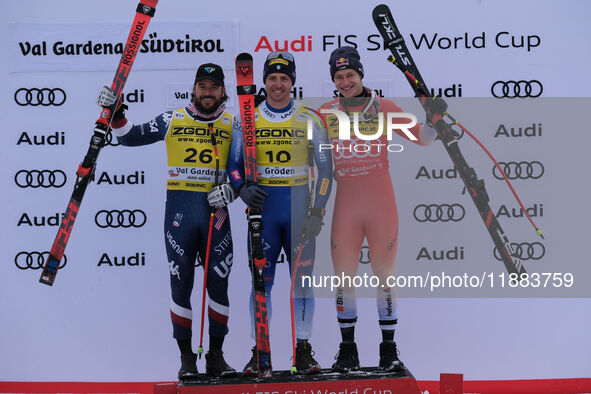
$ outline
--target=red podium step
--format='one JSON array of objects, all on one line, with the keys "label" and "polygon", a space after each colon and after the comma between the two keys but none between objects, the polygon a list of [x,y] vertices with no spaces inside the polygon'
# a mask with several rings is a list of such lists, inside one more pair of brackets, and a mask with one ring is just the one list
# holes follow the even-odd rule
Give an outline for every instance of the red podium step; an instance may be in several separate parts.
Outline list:
[{"label": "red podium step", "polygon": [[388,373],[372,368],[362,368],[361,370],[347,374],[335,373],[329,370],[322,370],[320,374],[314,375],[293,375],[288,371],[275,371],[271,378],[261,380],[239,376],[221,379],[217,378],[210,379],[205,376],[195,381],[187,381],[179,383],[160,384],[154,385],[154,394],[208,394],[212,393],[221,394],[332,394],[421,394],[415,379],[408,370],[392,373]]}]

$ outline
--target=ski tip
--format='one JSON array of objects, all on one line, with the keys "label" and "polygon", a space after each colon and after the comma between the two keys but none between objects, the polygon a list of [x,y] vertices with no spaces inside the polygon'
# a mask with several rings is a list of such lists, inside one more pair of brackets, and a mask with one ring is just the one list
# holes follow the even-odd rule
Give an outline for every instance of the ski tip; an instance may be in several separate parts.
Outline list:
[{"label": "ski tip", "polygon": [[246,52],[245,52],[238,54],[236,58],[236,62],[241,61],[252,61],[252,55]]},{"label": "ski tip", "polygon": [[390,13],[389,7],[385,4],[380,4],[376,6],[375,6],[373,10],[373,12],[374,18],[377,14]]},{"label": "ski tip", "polygon": [[[140,3],[137,8],[137,12],[140,12],[145,14],[151,17],[153,17],[155,13],[155,9],[158,2],[158,0],[141,0]],[[144,9],[143,6],[147,6],[151,8],[151,10],[149,9]]]}]

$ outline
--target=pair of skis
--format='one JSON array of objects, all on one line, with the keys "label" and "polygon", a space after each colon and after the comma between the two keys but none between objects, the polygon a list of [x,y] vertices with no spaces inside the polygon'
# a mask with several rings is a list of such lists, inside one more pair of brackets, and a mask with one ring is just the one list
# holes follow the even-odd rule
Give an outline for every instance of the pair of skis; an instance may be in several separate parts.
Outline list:
[{"label": "pair of skis", "polygon": [[[511,185],[503,170],[478,139],[457,121],[447,113],[433,115],[433,123],[438,135],[467,189],[495,245],[499,251],[503,262],[508,272],[518,274],[519,280],[526,271],[501,227],[489,204],[489,198],[482,179],[478,179],[474,169],[468,165],[459,148],[458,139],[458,133],[452,129],[451,124],[446,123],[443,117],[446,116],[479,144],[491,158],[511,189],[518,202],[536,231],[536,234],[543,238],[541,230],[536,226]],[[382,4],[375,7],[372,14],[373,20],[384,41],[385,45],[393,54],[387,59],[394,64],[406,77],[426,111],[429,110],[428,101],[433,99],[411,56],[402,36],[395,23],[391,11],[387,5]]]},{"label": "pair of skis", "polygon": [[[82,162],[79,166],[76,174],[77,176],[72,195],[43,269],[40,279],[41,283],[52,286],[55,280],[57,272],[87,187],[92,177],[100,151],[104,147],[114,112],[118,103],[114,103],[110,108],[103,108],[95,124],[94,134],[91,139],[89,148]],[[115,96],[119,97],[122,92],[137,54],[139,52],[141,43],[149,23],[155,12],[155,8],[158,0],[140,0],[136,10],[136,14],[111,86]]]},{"label": "pair of skis", "polygon": [[[267,300],[263,272],[267,261],[264,252],[262,236],[263,223],[261,209],[247,208],[248,236],[250,251],[249,262],[252,273],[256,339],[257,371],[259,379],[272,376],[271,352],[269,337],[269,329],[267,313]],[[242,53],[237,56],[235,65],[237,82],[237,92],[239,100],[242,128],[245,169],[245,185],[256,184],[257,180],[256,157],[255,113],[255,98],[256,88],[254,84],[253,69],[253,60],[251,55],[247,53]]]}]

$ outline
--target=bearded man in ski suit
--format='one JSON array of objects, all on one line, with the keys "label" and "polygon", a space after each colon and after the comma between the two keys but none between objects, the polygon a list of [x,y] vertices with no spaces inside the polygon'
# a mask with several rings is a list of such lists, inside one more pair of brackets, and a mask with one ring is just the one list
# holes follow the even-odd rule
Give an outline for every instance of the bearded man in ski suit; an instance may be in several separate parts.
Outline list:
[{"label": "bearded man in ski suit", "polygon": [[[283,247],[292,273],[297,268],[296,278],[312,274],[315,249],[315,238],[321,230],[324,208],[330,193],[332,177],[332,164],[330,155],[314,149],[313,160],[318,170],[318,180],[314,192],[316,197],[311,201],[309,182],[310,144],[316,145],[329,142],[320,118],[315,116],[314,112],[294,102],[290,96],[296,77],[294,57],[288,52],[278,51],[268,55],[264,65],[263,80],[265,84],[266,98],[255,110],[256,135],[256,154],[258,178],[258,185],[248,185],[244,183],[244,160],[242,152],[242,142],[237,139],[231,143],[238,145],[228,163],[230,181],[245,203],[251,208],[262,208],[263,242],[267,264],[263,272],[267,297],[267,305],[270,321],[271,315],[271,292],[274,280],[277,260]],[[304,288],[300,280],[296,280],[294,295],[295,332],[297,340],[296,351],[296,367],[299,373],[317,373],[321,370],[313,355],[308,339],[311,334],[314,309],[314,300],[311,288]],[[256,345],[252,357],[243,370],[244,375],[257,375]],[[313,122],[313,140],[307,140],[307,119],[315,118]],[[305,238],[298,266],[294,268],[296,255],[304,234]],[[251,295],[251,321],[254,328],[254,318]]]},{"label": "bearded man in ski suit", "polygon": [[[200,66],[196,73],[191,102],[187,107],[162,113],[147,123],[133,126],[125,117],[125,105],[119,104],[111,124],[113,133],[123,146],[136,146],[150,144],[164,140],[167,148],[168,165],[167,195],[164,226],[164,238],[170,274],[171,295],[170,312],[174,335],[181,354],[181,367],[178,374],[180,380],[197,378],[196,354],[192,351],[192,311],[190,299],[194,282],[195,263],[198,253],[203,263],[209,246],[210,250],[207,279],[209,334],[209,350],[206,356],[206,373],[211,376],[230,376],[235,374],[235,370],[226,364],[221,347],[228,330],[229,303],[227,290],[233,255],[229,216],[226,206],[236,197],[230,184],[226,183],[226,166],[232,140],[241,133],[240,123],[233,115],[225,111],[226,95],[223,70],[219,65],[208,63]],[[99,96],[98,105],[109,106],[117,101],[109,87],[105,87]],[[207,244],[211,210],[215,211],[210,245]]]},{"label": "bearded man in ski suit", "polygon": [[[386,278],[394,274],[394,269],[398,238],[398,217],[395,198],[389,171],[386,128],[376,141],[368,141],[357,138],[351,129],[351,139],[339,140],[339,123],[335,114],[325,114],[330,141],[334,148],[333,155],[337,185],[331,232],[331,253],[336,276],[356,276],[358,271],[359,258],[364,238],[368,240],[371,256],[371,266],[374,273],[385,287],[377,287],[377,307],[382,338],[379,367],[387,372],[403,369],[403,363],[399,360],[394,335],[397,322],[397,314],[391,288],[385,285]],[[403,112],[394,102],[378,97],[376,92],[363,86],[364,71],[357,50],[349,46],[343,46],[331,52],[329,63],[331,77],[340,96],[324,105],[319,110],[336,109],[346,113],[350,117],[357,112],[359,119],[359,132],[365,135],[375,135],[378,125],[378,116],[384,116],[388,113]],[[336,295],[337,316],[342,338],[337,360],[332,367],[334,371],[345,372],[360,369],[357,347],[354,338],[354,331],[357,318],[357,309],[354,288],[338,287]],[[420,145],[429,145],[435,139],[436,131],[427,125],[417,124],[409,130],[415,138],[414,142]],[[370,145],[370,149],[355,149],[355,145]],[[410,140],[401,130],[394,130],[400,135]]]}]

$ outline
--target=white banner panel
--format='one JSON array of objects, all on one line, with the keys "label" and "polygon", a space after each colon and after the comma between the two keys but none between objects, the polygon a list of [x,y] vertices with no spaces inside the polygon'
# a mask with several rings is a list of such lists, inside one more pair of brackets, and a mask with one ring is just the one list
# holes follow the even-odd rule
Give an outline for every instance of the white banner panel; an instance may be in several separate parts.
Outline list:
[{"label": "white banner panel", "polygon": [[[3,2],[0,71],[3,142],[0,146],[2,198],[0,236],[4,258],[0,268],[0,313],[2,320],[0,379],[8,381],[169,381],[175,379],[180,363],[170,321],[170,279],[163,229],[166,176],[166,150],[163,142],[136,148],[121,147],[113,140],[101,151],[94,181],[88,188],[65,253],[67,258],[52,288],[38,283],[44,252],[50,248],[73,188],[75,172],[86,151],[99,110],[94,101],[102,86],[112,81],[119,55],[102,53],[126,39],[137,1],[103,0],[99,6],[83,0],[22,0]],[[278,3],[274,0],[256,2],[161,0],[145,37],[145,52],[139,53],[124,90],[128,119],[135,124],[146,123],[162,112],[188,105],[197,66],[211,61],[223,65],[230,110],[236,112],[234,57],[242,51],[253,53],[257,91],[263,92],[262,64],[269,51],[286,48],[294,52],[298,76],[292,94],[296,99],[334,95],[327,59],[340,44],[357,47],[365,72],[364,83],[388,97],[414,96],[404,76],[389,62],[370,15],[377,2],[341,2],[308,0]],[[410,51],[430,89],[444,98],[523,96],[556,97],[588,97],[591,87],[589,44],[591,3],[586,0],[547,1],[531,0],[422,0],[388,3]],[[569,378],[587,378],[591,361],[591,298],[572,298],[401,298],[397,304],[399,321],[396,336],[401,358],[417,379],[437,380],[441,372],[462,372],[465,380]],[[450,100],[450,112],[481,138],[500,162],[527,177],[530,167],[522,161],[543,163],[544,173],[539,179],[515,179],[514,185],[546,236],[544,256],[524,244],[521,248],[528,272],[542,272],[565,261],[562,273],[588,263],[588,162],[589,132],[584,109],[559,106],[561,113],[508,114],[512,106],[486,117]],[[425,148],[397,139],[405,148],[390,164],[400,220],[397,266],[402,274],[440,270],[465,272],[476,262],[498,277],[505,269],[495,256],[488,234],[439,141]],[[234,262],[229,279],[230,319],[224,350],[228,364],[240,371],[251,357],[249,304],[250,274],[247,267],[245,207],[240,200],[229,205],[233,234]],[[467,161],[485,181],[494,210],[512,243],[539,241],[485,154],[465,137],[460,141]],[[279,264],[272,296],[271,344],[275,369],[290,369],[291,345],[287,264]],[[340,339],[333,298],[317,298],[311,344],[323,369],[332,366]],[[380,335],[374,298],[359,298],[356,336],[362,366],[378,365]],[[428,213],[419,204],[461,204],[466,216],[454,223],[421,222]],[[330,217],[318,239],[317,267],[330,267]],[[127,228],[106,228],[105,211],[134,211],[134,225]],[[194,338],[198,338],[203,270],[198,268],[192,297]],[[425,120],[417,101],[408,100],[403,109]],[[577,289],[587,278],[575,270]],[[525,81],[518,93],[512,81]],[[552,291],[547,297],[572,296]],[[370,271],[369,264],[362,264],[361,273]]]},{"label": "white banner panel", "polygon": [[[121,56],[129,30],[129,24],[117,23],[9,23],[8,28],[9,32],[10,68],[12,72],[56,71],[105,71],[115,69]],[[199,21],[199,30],[195,30],[196,22],[166,22],[152,21],[142,43],[139,56],[133,66],[134,70],[180,69],[194,69],[196,64],[204,62],[204,58],[214,56],[219,64],[226,68],[232,68],[238,45],[238,25],[236,21]]]}]

